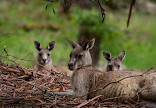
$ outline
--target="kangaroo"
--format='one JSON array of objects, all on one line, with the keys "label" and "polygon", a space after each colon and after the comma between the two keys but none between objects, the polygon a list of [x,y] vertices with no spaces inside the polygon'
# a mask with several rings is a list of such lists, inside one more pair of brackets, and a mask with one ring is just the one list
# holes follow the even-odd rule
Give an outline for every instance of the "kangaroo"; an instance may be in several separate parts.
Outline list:
[{"label": "kangaroo", "polygon": [[71,72],[72,73],[67,67],[63,66],[53,66],[52,64],[51,51],[53,50],[55,43],[55,41],[50,42],[46,48],[42,48],[42,46],[38,41],[34,41],[34,45],[37,50],[39,51],[38,54],[38,63],[40,64],[37,64],[37,70],[41,71],[46,69],[47,70],[51,70],[51,69],[55,71],[62,72],[66,74],[68,75],[66,76],[71,76]]},{"label": "kangaroo", "polygon": [[112,56],[109,52],[105,52],[104,50],[103,54],[104,58],[108,61],[108,63],[106,67],[106,71],[110,71],[123,70],[122,63],[122,62],[124,59],[126,55],[126,52],[124,51],[121,52],[116,58],[112,57]]},{"label": "kangaroo", "polygon": [[[69,69],[74,71],[71,77],[71,82],[72,88],[76,96],[83,96],[83,99],[87,99],[92,98],[99,95],[103,95],[103,98],[106,99],[111,98],[110,102],[111,101],[118,102],[136,102],[140,97],[141,99],[139,100],[148,100],[156,102],[156,73],[146,74],[142,75],[142,73],[135,71],[119,71],[105,72],[101,72],[93,67],[92,65],[92,61],[91,56],[89,50],[93,47],[95,40],[94,38],[90,41],[86,43],[81,46],[79,44],[75,43],[68,39],[67,40],[72,47],[73,49],[70,54],[70,59],[68,65]],[[112,98],[114,97],[119,97],[117,98]],[[136,76],[136,75],[140,75],[141,76]],[[135,76],[136,77],[131,77],[131,76]],[[124,78],[127,77],[129,78]],[[115,82],[117,83],[112,83]]]}]

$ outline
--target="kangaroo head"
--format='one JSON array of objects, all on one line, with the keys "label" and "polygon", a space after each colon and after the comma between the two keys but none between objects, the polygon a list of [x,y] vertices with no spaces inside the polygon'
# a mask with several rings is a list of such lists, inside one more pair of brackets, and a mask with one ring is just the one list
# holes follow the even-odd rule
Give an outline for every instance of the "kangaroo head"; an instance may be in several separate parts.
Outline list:
[{"label": "kangaroo head", "polygon": [[81,46],[79,44],[75,43],[70,40],[67,39],[67,40],[73,49],[70,54],[70,60],[68,64],[69,69],[71,70],[75,70],[82,67],[90,65],[92,65],[92,60],[91,55],[89,51],[89,50],[93,48],[95,40],[96,39],[92,39],[92,40],[87,42]]},{"label": "kangaroo head", "polygon": [[108,63],[106,67],[106,71],[113,71],[118,70],[122,70],[122,61],[125,57],[126,53],[125,51],[122,51],[116,58],[112,57],[112,56],[109,52],[105,52],[104,50],[103,54],[104,58],[108,61]]},{"label": "kangaroo head", "polygon": [[39,52],[38,53],[38,62],[43,65],[50,63],[52,63],[51,54],[52,49],[54,48],[55,42],[55,41],[50,42],[46,48],[42,48],[42,46],[39,42],[35,41],[34,40],[34,45]]}]

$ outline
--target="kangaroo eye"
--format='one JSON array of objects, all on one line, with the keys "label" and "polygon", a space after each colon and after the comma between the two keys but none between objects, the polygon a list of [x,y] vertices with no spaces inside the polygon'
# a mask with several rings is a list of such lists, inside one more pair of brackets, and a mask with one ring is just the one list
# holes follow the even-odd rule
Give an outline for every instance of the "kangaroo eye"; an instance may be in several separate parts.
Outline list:
[{"label": "kangaroo eye", "polygon": [[42,56],[41,52],[40,54],[39,52],[39,56]]},{"label": "kangaroo eye", "polygon": [[50,56],[50,54],[47,55]]},{"label": "kangaroo eye", "polygon": [[120,66],[120,65],[118,65],[117,67],[119,70]]},{"label": "kangaroo eye", "polygon": [[80,59],[84,56],[82,55],[78,55],[78,59],[79,57]]},{"label": "kangaroo eye", "polygon": [[114,67],[112,65],[108,65],[109,69],[112,69]]},{"label": "kangaroo eye", "polygon": [[72,55],[73,54],[70,54],[70,58]]}]

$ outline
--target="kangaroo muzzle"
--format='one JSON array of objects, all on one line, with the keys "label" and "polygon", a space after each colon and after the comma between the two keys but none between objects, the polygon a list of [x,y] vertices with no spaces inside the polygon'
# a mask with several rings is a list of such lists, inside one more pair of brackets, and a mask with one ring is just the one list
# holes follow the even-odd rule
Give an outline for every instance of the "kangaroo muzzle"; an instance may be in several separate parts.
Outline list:
[{"label": "kangaroo muzzle", "polygon": [[74,64],[69,63],[68,66],[68,67],[70,70],[74,70]]}]

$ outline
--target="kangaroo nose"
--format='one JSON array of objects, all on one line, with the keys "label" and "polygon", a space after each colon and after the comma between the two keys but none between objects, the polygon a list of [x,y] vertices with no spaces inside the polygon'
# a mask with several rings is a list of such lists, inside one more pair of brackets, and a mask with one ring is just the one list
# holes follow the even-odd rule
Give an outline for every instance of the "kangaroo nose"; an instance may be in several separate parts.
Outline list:
[{"label": "kangaroo nose", "polygon": [[43,59],[43,62],[46,63],[46,59]]},{"label": "kangaroo nose", "polygon": [[68,64],[68,67],[70,70],[74,70],[74,64]]}]

